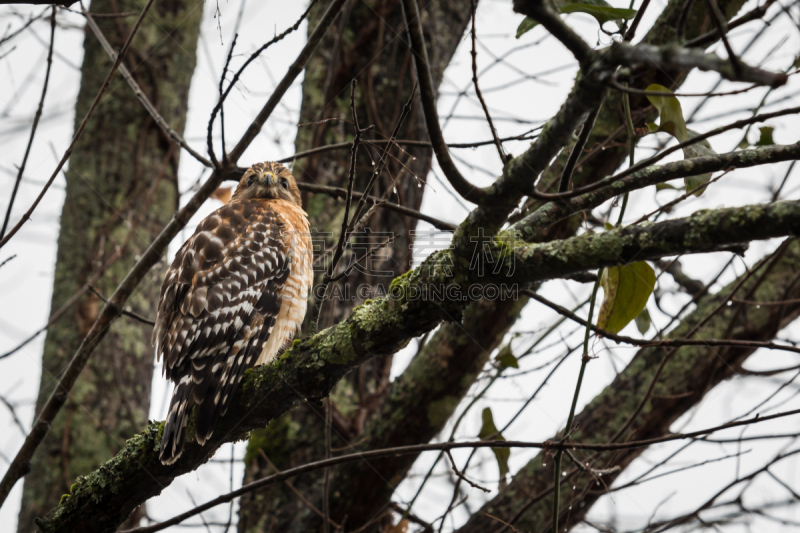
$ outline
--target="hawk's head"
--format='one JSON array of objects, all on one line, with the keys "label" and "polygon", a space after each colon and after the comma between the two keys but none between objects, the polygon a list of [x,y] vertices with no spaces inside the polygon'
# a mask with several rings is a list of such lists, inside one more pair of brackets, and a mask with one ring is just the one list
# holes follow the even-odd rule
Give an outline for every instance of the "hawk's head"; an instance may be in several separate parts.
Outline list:
[{"label": "hawk's head", "polygon": [[231,200],[242,200],[251,198],[282,199],[302,207],[300,193],[294,178],[289,170],[279,163],[273,162],[264,162],[253,165],[245,172],[233,195]]}]

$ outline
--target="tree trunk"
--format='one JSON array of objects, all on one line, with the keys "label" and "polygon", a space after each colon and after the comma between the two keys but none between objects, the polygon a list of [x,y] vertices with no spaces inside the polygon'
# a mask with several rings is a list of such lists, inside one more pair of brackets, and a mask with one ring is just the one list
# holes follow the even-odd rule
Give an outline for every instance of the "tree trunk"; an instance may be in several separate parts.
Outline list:
[{"label": "tree trunk", "polygon": [[[94,115],[69,162],[65,202],[62,213],[51,309],[57,309],[88,282],[107,297],[171,216],[177,206],[177,175],[179,148],[165,136],[134,96],[121,76],[117,75]],[[76,476],[88,473],[123,447],[126,440],[146,423],[150,404],[153,353],[149,340],[152,327],[124,316],[115,322],[83,373],[62,412],[57,416],[48,436],[34,456],[31,471],[25,479],[18,531],[33,531],[35,518],[48,512],[69,489]],[[179,0],[167,0],[157,3],[145,19],[129,51],[126,65],[160,113],[175,130],[183,131],[186,116],[189,85],[195,66],[194,56],[202,13],[202,3]],[[41,410],[59,376],[93,323],[103,303],[98,296],[89,291],[47,332],[37,409]],[[76,125],[83,118],[112,64],[96,37],[86,28],[81,86],[76,105]],[[133,311],[145,317],[154,316],[163,271],[156,268],[129,303]],[[97,17],[96,21],[114,49],[121,49],[136,17]],[[95,1],[91,5],[92,13],[138,12],[141,4],[132,0]],[[137,521],[142,512],[132,515],[131,522]]]},{"label": "tree trunk", "polygon": [[[350,110],[351,80],[357,80],[356,110],[361,128],[373,125],[377,134],[367,133],[365,138],[388,139],[411,92],[415,79],[399,0],[383,0],[370,5],[353,1],[306,68],[300,122],[296,144],[296,151],[352,140],[354,129]],[[265,457],[282,469],[324,456],[324,407],[303,405],[275,421],[269,427],[253,433],[246,457],[245,483],[272,471]],[[413,220],[379,208],[367,225],[392,234],[394,240],[367,273],[357,270],[330,290],[320,320],[320,328],[339,322],[354,307],[377,293],[357,292],[356,287],[387,288],[392,279],[410,268]],[[392,357],[374,358],[343,379],[331,396],[334,408],[333,447],[346,446],[362,438],[366,421],[376,414],[388,386]],[[239,527],[240,532],[261,531],[272,527],[274,531],[313,531],[320,527],[321,519],[284,484],[245,496],[241,501]],[[421,12],[435,84],[439,83],[469,21],[471,3],[467,0],[446,3],[432,3]],[[418,210],[424,190],[424,180],[431,167],[431,149],[405,146],[404,151],[392,150],[398,160],[391,159],[371,194],[380,197],[388,192],[388,200]],[[298,180],[346,188],[351,154],[346,149],[318,154],[298,161],[292,171]],[[318,194],[303,199],[313,228],[330,234],[325,241],[332,247],[338,239],[345,204]],[[355,190],[363,190],[384,147],[362,147],[356,169]],[[397,138],[428,141],[422,111],[416,101]],[[293,487],[319,505],[323,476],[312,474],[294,481]],[[341,262],[340,269],[365,253],[364,248],[354,248]],[[322,12],[322,5],[312,11],[309,28]],[[370,245],[380,244],[387,237],[373,234]],[[375,269],[392,273],[384,275],[375,274]]]}]

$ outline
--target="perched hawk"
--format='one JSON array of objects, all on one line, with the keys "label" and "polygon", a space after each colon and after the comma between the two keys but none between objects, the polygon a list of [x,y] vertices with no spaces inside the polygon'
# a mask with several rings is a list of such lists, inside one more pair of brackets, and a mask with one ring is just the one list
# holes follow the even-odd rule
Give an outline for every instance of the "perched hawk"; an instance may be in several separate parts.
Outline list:
[{"label": "perched hawk", "polygon": [[191,238],[181,247],[165,277],[152,339],[159,358],[163,357],[163,372],[175,385],[161,442],[160,459],[163,464],[173,464],[182,453],[185,427],[193,406],[199,406],[195,436],[201,446],[211,436],[216,420],[225,413],[246,369],[270,362],[290,344],[305,315],[308,294],[313,280],[312,251],[308,222],[294,178],[281,164],[268,162],[255,165],[246,171],[229,202],[202,221]]}]

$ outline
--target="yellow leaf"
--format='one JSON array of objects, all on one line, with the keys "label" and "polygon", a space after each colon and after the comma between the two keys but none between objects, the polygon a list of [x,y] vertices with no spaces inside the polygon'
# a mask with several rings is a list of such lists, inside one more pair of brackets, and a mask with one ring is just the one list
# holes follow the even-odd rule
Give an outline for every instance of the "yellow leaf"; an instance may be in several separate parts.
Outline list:
[{"label": "yellow leaf", "polygon": [[652,84],[645,89],[649,92],[654,92],[663,93],[664,96],[648,95],[647,98],[659,113],[660,121],[659,131],[666,131],[675,137],[680,142],[684,142],[689,138],[680,102],[668,88],[658,84]]},{"label": "yellow leaf", "polygon": [[[482,411],[482,425],[478,436],[483,440],[505,440],[503,436],[498,431],[494,422],[491,409],[488,407]],[[491,448],[497,460],[501,480],[504,479],[509,470],[508,467],[508,462],[510,455],[510,448]]]},{"label": "yellow leaf", "polygon": [[654,288],[656,276],[652,267],[645,262],[638,262],[620,266],[605,268],[601,279],[601,285],[604,291],[604,299],[598,317],[597,326],[610,332],[617,333],[642,312]]},{"label": "yellow leaf", "polygon": [[[666,132],[675,137],[679,142],[684,142],[698,135],[696,132],[687,129],[679,101],[670,90],[660,84],[653,84],[647,87],[647,91],[663,93],[664,96],[648,95],[648,99],[658,112],[660,117],[660,124],[657,131]],[[716,155],[707,139],[683,148],[684,159],[689,159],[711,155]],[[693,190],[709,182],[711,178],[711,173],[686,177],[684,180],[687,190]],[[696,190],[693,194],[698,197],[707,189],[703,187]]]}]

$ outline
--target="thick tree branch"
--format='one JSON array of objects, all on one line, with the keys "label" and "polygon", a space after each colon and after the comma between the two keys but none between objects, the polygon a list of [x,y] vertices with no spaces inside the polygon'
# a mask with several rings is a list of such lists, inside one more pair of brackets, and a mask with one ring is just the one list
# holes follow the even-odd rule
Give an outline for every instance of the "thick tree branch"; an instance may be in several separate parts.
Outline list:
[{"label": "thick tree branch", "polygon": [[[437,414],[441,414],[440,429],[456,407],[452,398],[458,397],[464,385],[457,382],[469,380],[475,361],[488,357],[488,353],[481,353],[481,348],[490,353],[497,345],[486,332],[486,325],[497,331],[506,331],[517,320],[515,310],[523,307],[527,298],[521,297],[513,307],[501,300],[476,302],[464,310],[463,324],[457,322],[445,323],[434,333],[401,376],[396,379],[386,394],[386,401],[391,401],[391,408],[387,403],[366,426],[364,434],[371,436],[364,446],[371,448],[407,443],[409,438],[416,438],[415,442],[422,442],[428,434],[438,432],[427,417],[418,416],[422,409],[435,404]],[[389,499],[393,481],[403,478],[415,456],[403,456],[371,462],[385,480],[373,485],[370,480],[376,473],[366,464],[356,463],[342,469],[342,476],[336,478],[337,493],[341,503],[340,515],[347,514],[354,524],[361,524],[377,515]],[[580,165],[576,166],[576,184],[581,185],[591,183],[611,173],[626,155],[619,148],[600,151],[602,164]],[[614,113],[614,103],[603,108],[588,145],[593,146],[606,142],[605,138],[619,125],[619,116]],[[666,15],[648,34],[646,40],[654,44],[666,42],[673,37],[669,31],[675,20]],[[566,235],[575,229],[576,224],[562,224],[537,237],[538,242]],[[689,29],[692,34],[703,31],[703,17],[691,18]],[[561,174],[559,165],[555,164],[545,175]],[[732,14],[739,4],[726,2],[726,11]],[[401,423],[388,424],[387,420],[401,420]],[[449,363],[453,357],[457,357],[458,364]],[[673,12],[680,2],[672,2]],[[376,445],[372,446],[372,439],[377,439]],[[298,531],[310,530],[300,527]]]},{"label": "thick tree branch", "polygon": [[621,194],[671,180],[707,173],[737,168],[744,168],[785,161],[800,159],[800,142],[792,145],[777,145],[685,160],[645,168],[601,189],[568,199],[548,202],[528,216],[514,225],[513,229],[520,231],[525,241],[534,238],[542,231],[553,224],[582,211],[592,209]]},{"label": "thick tree branch", "polygon": [[674,45],[662,46],[655,46],[643,44],[635,45],[620,42],[610,46],[606,60],[611,63],[633,67],[645,66],[650,67],[658,66],[662,68],[675,69],[687,69],[696,68],[703,71],[713,71],[719,73],[722,77],[731,81],[747,82],[774,87],[783,86],[789,80],[785,73],[768,71],[747,65],[740,61],[734,63],[730,60],[721,58],[715,54],[707,54],[699,50]]},{"label": "thick tree branch", "polygon": [[[669,255],[712,251],[732,244],[793,234],[800,230],[800,201],[715,210],[688,217],[646,226],[618,229],[597,235],[585,235],[542,245],[499,245],[514,254],[514,271],[483,276],[454,267],[447,251],[434,253],[419,267],[393,281],[389,297],[370,301],[356,308],[346,320],[302,342],[298,342],[275,363],[250,370],[227,415],[220,420],[211,439],[203,447],[193,442],[194,424],[191,420],[187,429],[187,443],[183,458],[173,465],[161,465],[157,453],[161,431],[160,425],[154,424],[128,442],[125,449],[95,472],[77,481],[71,492],[40,526],[44,531],[98,531],[117,526],[140,504],[159,492],[177,476],[192,470],[207,460],[221,444],[243,438],[249,430],[265,426],[268,422],[300,402],[324,398],[346,372],[372,357],[394,353],[415,337],[435,327],[441,320],[458,315],[459,311],[470,299],[469,283],[529,283],[565,276],[590,269]],[[431,287],[439,287],[450,297],[446,300],[432,296]]]},{"label": "thick tree branch", "polygon": [[514,0],[513,5],[514,11],[525,15],[534,19],[540,23],[569,50],[582,66],[586,67],[593,60],[595,53],[591,47],[560,18],[559,14],[554,11],[547,0]]}]

